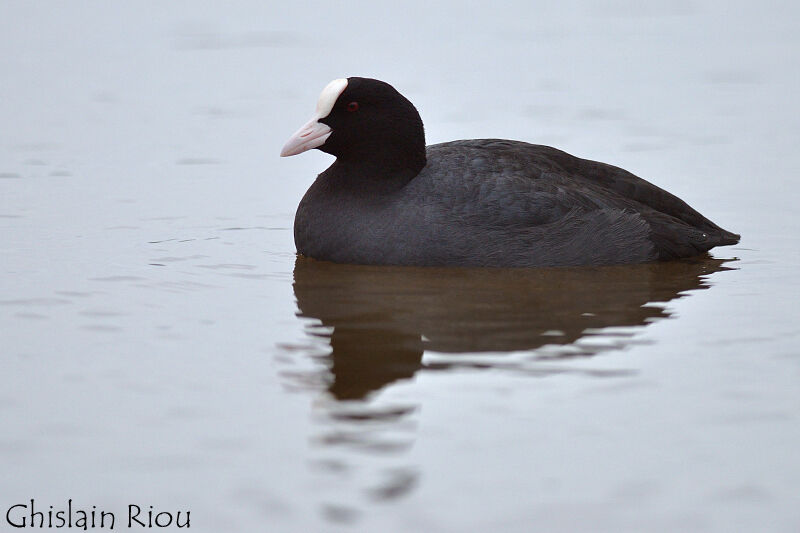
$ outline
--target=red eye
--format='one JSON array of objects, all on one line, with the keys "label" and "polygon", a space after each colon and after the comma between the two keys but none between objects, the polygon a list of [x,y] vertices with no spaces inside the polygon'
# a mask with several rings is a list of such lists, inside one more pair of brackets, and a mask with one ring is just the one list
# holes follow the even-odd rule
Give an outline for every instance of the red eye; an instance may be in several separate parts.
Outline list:
[{"label": "red eye", "polygon": [[347,106],[347,111],[350,112],[354,112],[358,111],[359,107],[359,106],[358,102],[354,101],[350,102]]}]

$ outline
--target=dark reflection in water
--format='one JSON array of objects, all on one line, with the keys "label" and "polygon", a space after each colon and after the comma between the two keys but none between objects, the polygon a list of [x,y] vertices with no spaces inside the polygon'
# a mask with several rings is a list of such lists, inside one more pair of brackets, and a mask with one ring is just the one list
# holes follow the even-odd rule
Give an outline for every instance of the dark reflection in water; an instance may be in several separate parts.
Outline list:
[{"label": "dark reflection in water", "polygon": [[[411,377],[423,366],[422,355],[425,350],[450,353],[529,351],[548,345],[568,346],[598,333],[597,328],[643,326],[655,319],[670,315],[663,307],[644,304],[671,301],[689,290],[707,288],[706,275],[726,269],[724,261],[707,257],[692,260],[624,266],[588,268],[504,269],[382,267],[343,265],[298,258],[294,270],[294,289],[300,316],[317,319],[322,323],[309,326],[309,334],[328,338],[332,351],[328,356],[332,378],[328,390],[338,400],[361,399],[395,381]],[[594,347],[581,343],[580,347],[556,356],[593,355],[608,347],[608,343]],[[427,365],[431,368],[446,368],[458,363]]]}]

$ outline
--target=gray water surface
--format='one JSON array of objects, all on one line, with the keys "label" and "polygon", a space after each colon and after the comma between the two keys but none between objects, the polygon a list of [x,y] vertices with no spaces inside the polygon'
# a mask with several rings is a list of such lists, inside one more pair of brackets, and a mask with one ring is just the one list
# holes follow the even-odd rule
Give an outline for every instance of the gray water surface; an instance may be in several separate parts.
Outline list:
[{"label": "gray water surface", "polygon": [[[412,2],[394,7],[372,3],[3,2],[0,13],[0,511],[34,498],[39,509],[96,506],[125,518],[128,504],[191,513],[192,531],[800,531],[800,281],[800,185],[800,37],[797,7],[789,2],[606,2],[480,4]],[[291,228],[296,204],[330,157],[317,151],[282,160],[277,155],[285,139],[310,116],[318,93],[330,79],[352,74],[389,80],[421,110],[429,142],[495,136],[553,145],[576,155],[620,165],[680,196],[724,228],[743,234],[741,245],[716,249],[711,256],[673,263],[604,268],[520,270],[374,268],[323,263],[295,257]]]}]

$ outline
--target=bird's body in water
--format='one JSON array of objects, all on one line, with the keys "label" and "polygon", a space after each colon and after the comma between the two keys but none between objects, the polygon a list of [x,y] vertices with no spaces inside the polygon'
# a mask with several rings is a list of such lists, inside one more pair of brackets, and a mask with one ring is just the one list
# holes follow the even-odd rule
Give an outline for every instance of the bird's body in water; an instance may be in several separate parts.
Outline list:
[{"label": "bird's body in water", "polygon": [[575,157],[554,148],[515,141],[492,139],[468,140],[425,146],[422,122],[414,106],[386,82],[363,78],[332,81],[320,96],[316,114],[286,145],[281,155],[293,155],[314,147],[337,156],[337,160],[315,180],[298,207],[295,222],[295,240],[298,253],[317,259],[345,263],[388,265],[525,267],[635,263],[695,256],[719,245],[736,244],[740,236],[721,229],[677,197],[618,167]]}]

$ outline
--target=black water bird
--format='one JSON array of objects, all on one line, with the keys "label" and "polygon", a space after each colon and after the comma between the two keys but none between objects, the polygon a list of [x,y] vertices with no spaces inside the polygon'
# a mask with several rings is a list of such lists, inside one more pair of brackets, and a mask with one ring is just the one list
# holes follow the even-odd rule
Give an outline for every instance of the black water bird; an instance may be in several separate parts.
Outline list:
[{"label": "black water bird", "polygon": [[389,84],[375,79],[353,77],[331,81],[320,94],[315,115],[284,146],[281,156],[295,155],[315,147],[336,157],[336,161],[316,179],[300,203],[295,219],[294,236],[299,255],[342,263],[381,265],[526,267],[637,263],[697,256],[716,246],[738,243],[740,236],[717,226],[676,196],[618,167],[576,157],[551,147],[498,139],[459,140],[426,147],[422,120],[414,106]]}]

